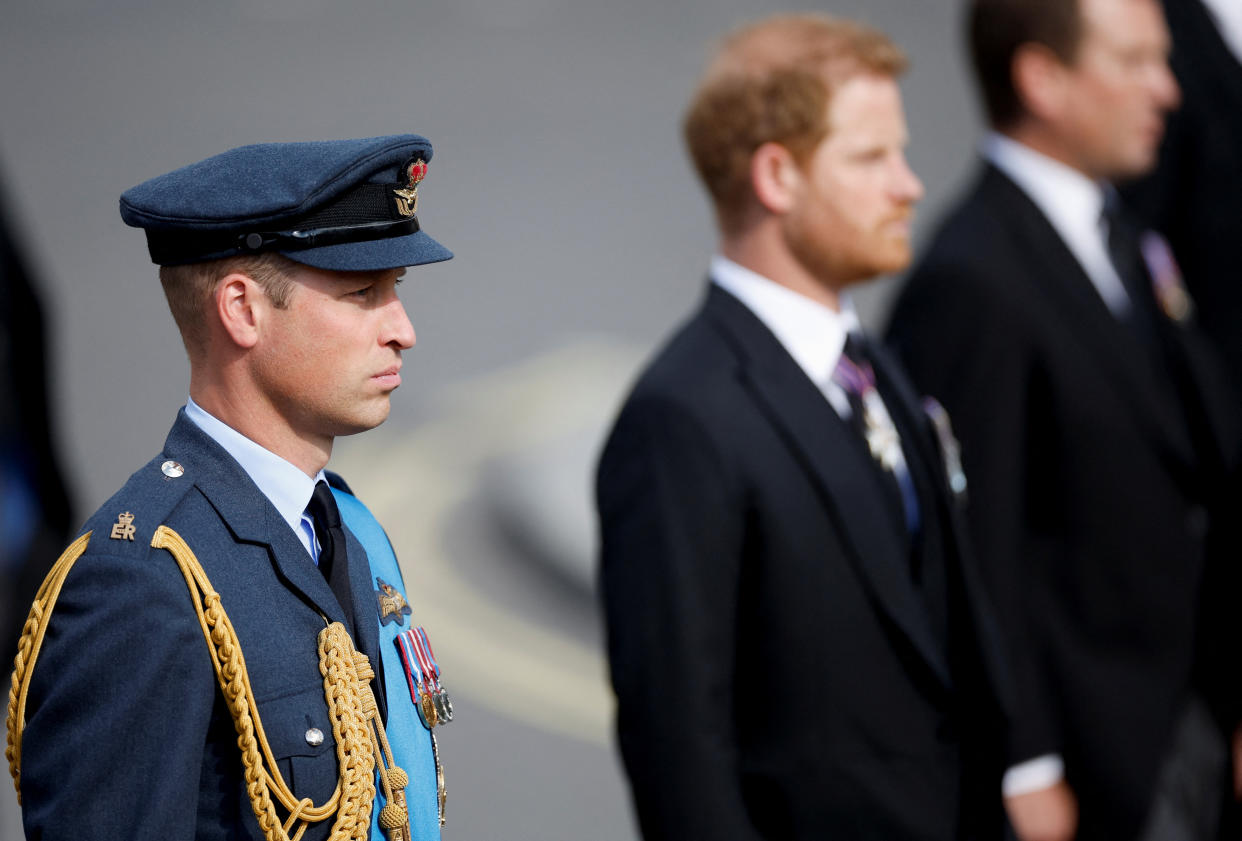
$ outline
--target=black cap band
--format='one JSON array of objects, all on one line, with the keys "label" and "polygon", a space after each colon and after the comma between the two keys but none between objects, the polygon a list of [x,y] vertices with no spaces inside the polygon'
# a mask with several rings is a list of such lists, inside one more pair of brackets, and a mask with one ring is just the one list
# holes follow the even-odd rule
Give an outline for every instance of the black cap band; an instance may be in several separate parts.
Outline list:
[{"label": "black cap band", "polygon": [[277,251],[294,251],[330,245],[386,239],[409,235],[421,230],[416,216],[401,214],[391,197],[400,184],[369,184],[361,184],[337,200],[293,220],[282,220],[287,227],[276,231],[241,229],[203,231],[146,229],[149,253],[154,263],[165,266],[178,265],[247,254]]}]

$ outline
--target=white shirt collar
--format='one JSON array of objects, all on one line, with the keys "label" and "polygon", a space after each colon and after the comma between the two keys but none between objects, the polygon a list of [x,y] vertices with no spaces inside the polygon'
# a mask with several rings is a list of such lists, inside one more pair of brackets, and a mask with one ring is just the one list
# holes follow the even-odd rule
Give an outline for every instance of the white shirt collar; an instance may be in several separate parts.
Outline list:
[{"label": "white shirt collar", "polygon": [[1242,4],[1236,0],[1202,0],[1213,18],[1225,43],[1238,59],[1242,62]]},{"label": "white shirt collar", "polygon": [[[325,478],[322,470],[313,478],[306,475],[302,470],[241,434],[204,410],[189,397],[186,406],[186,416],[235,459],[299,537],[303,544],[307,545],[307,536],[301,522],[317,481]],[[313,556],[313,548],[306,546]]]},{"label": "white shirt collar", "polygon": [[[711,261],[710,275],[716,284],[739,300],[768,328],[808,377],[818,388],[838,415],[846,420],[853,416],[849,398],[833,376],[849,333],[862,333],[861,324],[849,296],[845,293],[839,296],[840,308],[838,312],[719,255],[714,255]],[[910,483],[906,460],[899,448],[894,469],[900,483]],[[881,400],[876,408],[883,423],[892,428],[893,422]]]},{"label": "white shirt collar", "polygon": [[1008,176],[1029,196],[1059,232],[1096,229],[1104,204],[1104,192],[1102,186],[1077,170],[1044,155],[999,133],[989,132],[983,140],[983,155]]},{"label": "white shirt collar", "polygon": [[842,295],[840,313],[719,255],[714,255],[711,261],[710,275],[715,283],[738,299],[764,323],[808,377],[822,388],[829,382],[842,352],[848,332],[861,330],[858,317],[847,295]]},{"label": "white shirt collar", "polygon": [[1079,263],[1110,310],[1119,317],[1128,313],[1130,304],[1128,295],[1109,258],[1101,214],[1104,207],[1106,185],[1095,181],[1078,171],[999,133],[988,132],[981,143],[981,154],[1006,175],[1026,194],[1043,214]]}]

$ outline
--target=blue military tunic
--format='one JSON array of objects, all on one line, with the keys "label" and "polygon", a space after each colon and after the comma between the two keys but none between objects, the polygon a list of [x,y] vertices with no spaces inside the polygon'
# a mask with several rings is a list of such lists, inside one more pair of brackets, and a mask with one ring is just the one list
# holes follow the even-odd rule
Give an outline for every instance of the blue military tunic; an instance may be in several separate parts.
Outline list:
[{"label": "blue military tunic", "polygon": [[[30,681],[21,758],[23,819],[28,836],[47,839],[79,837],[235,839],[263,837],[248,796],[237,733],[221,692],[185,577],[171,554],[150,546],[154,531],[163,524],[183,538],[196,556],[234,627],[245,661],[258,716],[278,771],[297,796],[321,805],[331,798],[338,782],[336,748],[320,671],[317,638],[326,621],[343,621],[342,609],[296,535],[236,461],[181,412],[160,455],[143,467],[88,520],[89,543],[64,582]],[[381,650],[374,578],[358,538],[346,533],[354,616],[373,618],[360,623],[356,647],[387,670],[397,653]],[[430,737],[425,729],[393,747],[410,778],[409,799],[425,804],[428,776],[434,792],[434,767],[421,759]],[[388,680],[390,714],[411,703],[403,681]],[[332,819],[310,825],[306,841],[327,838]]]}]

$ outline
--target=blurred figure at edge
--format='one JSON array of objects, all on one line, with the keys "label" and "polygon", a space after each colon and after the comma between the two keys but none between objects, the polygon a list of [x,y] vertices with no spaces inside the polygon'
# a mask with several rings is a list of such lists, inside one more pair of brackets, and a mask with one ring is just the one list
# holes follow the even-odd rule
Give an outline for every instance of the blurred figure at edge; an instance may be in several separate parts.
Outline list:
[{"label": "blurred figure at edge", "polygon": [[969,519],[983,572],[1015,662],[1019,701],[1005,786],[1007,809],[1021,839],[1214,839],[1227,780],[1226,732],[1237,722],[1235,702],[1211,676],[1224,639],[1200,607],[1205,584],[1234,559],[1227,524],[1239,449],[1239,409],[1221,366],[1204,339],[1167,242],[1134,222],[1112,185],[1153,168],[1167,113],[1179,103],[1179,90],[1167,63],[1171,41],[1157,0],[975,0],[969,6],[969,44],[992,130],[982,142],[983,168],[976,182],[946,219],[896,304],[889,335],[920,387],[945,403],[957,422],[970,490]]}]

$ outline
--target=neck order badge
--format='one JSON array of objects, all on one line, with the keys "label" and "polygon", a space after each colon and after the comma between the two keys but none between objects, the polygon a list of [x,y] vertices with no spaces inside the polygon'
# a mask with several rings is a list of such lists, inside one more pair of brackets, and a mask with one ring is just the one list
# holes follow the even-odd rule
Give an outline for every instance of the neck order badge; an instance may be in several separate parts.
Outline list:
[{"label": "neck order badge", "polygon": [[[444,820],[445,786],[435,738],[423,721],[423,712],[416,697],[413,703],[404,703],[395,692],[396,687],[410,685],[413,679],[405,664],[405,655],[399,638],[413,630],[403,631],[404,617],[410,613],[401,572],[391,546],[381,526],[363,504],[350,494],[333,488],[344,526],[359,540],[367,554],[372,578],[377,580],[377,596],[389,610],[381,609],[380,646],[395,646],[401,657],[383,657],[386,686],[395,689],[389,699],[387,732],[396,763],[410,773],[406,794],[411,833],[414,841],[438,841]],[[377,791],[373,817],[372,838],[382,837],[378,823],[384,800],[383,792]],[[438,689],[438,665],[432,668]],[[425,682],[424,674],[420,667],[420,681]],[[425,647],[431,664],[430,648]]]}]

